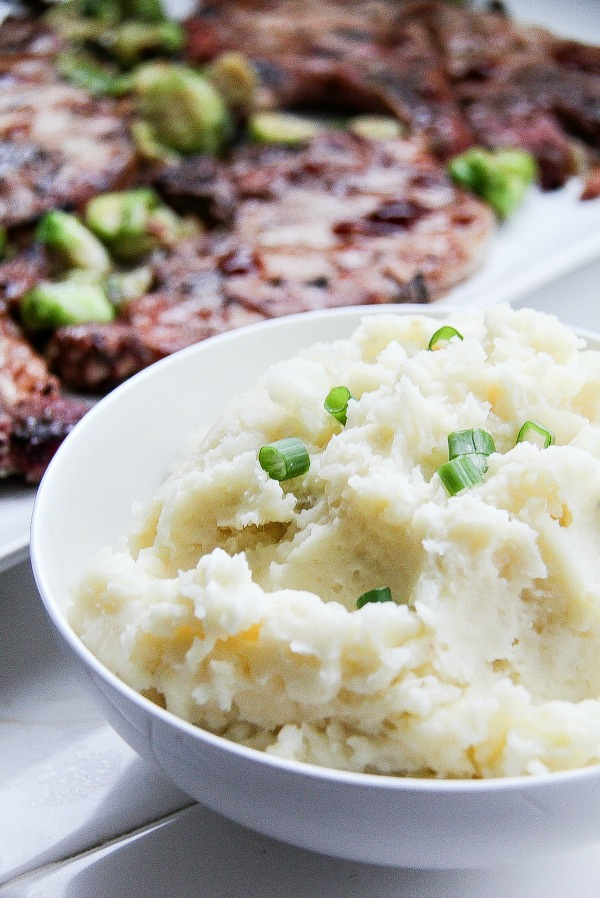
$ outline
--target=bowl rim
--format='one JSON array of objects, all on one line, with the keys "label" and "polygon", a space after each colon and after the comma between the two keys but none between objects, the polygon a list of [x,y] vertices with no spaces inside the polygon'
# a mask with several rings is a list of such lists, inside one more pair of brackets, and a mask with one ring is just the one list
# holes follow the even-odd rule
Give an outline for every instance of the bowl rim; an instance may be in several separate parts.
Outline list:
[{"label": "bowl rim", "polygon": [[[40,520],[48,485],[60,460],[69,450],[74,435],[87,426],[86,422],[104,413],[104,408],[117,402],[144,380],[157,378],[166,367],[185,365],[188,358],[204,353],[206,349],[226,342],[244,340],[246,335],[280,329],[293,329],[298,321],[344,318],[355,319],[357,327],[362,318],[377,314],[414,314],[443,319],[454,315],[485,315],[488,310],[507,303],[497,303],[483,310],[451,305],[435,306],[405,303],[400,305],[384,304],[369,306],[354,306],[297,313],[243,326],[211,337],[175,352],[142,370],[101,398],[76,425],[58,449],[39,485],[34,502],[30,531],[30,560],[39,596],[52,623],[77,658],[97,676],[148,715],[156,715],[165,723],[193,740],[197,739],[255,765],[269,767],[303,778],[331,782],[349,787],[400,792],[454,794],[468,796],[483,792],[531,791],[556,784],[597,778],[600,774],[600,764],[566,770],[509,776],[472,779],[404,776],[389,774],[368,773],[324,766],[286,758],[238,743],[196,725],[157,705],[123,681],[98,659],[73,630],[48,584],[44,559],[39,547],[42,540]],[[577,337],[600,344],[600,332],[574,326],[566,325]],[[330,342],[338,339],[333,335],[313,342]]]}]

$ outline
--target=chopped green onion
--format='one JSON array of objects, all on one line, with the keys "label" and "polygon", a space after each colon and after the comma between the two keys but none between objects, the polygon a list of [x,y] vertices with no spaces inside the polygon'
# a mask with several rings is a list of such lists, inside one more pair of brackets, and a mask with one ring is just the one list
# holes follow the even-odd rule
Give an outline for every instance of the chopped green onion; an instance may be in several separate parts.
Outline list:
[{"label": "chopped green onion", "polygon": [[471,487],[478,483],[483,482],[482,473],[478,470],[477,463],[473,459],[471,455],[463,455],[450,460],[444,464],[438,469],[437,473],[449,494],[453,496],[463,490]]},{"label": "chopped green onion", "polygon": [[464,453],[456,458],[469,459],[479,472],[481,474],[485,473],[488,469],[488,458],[487,454],[479,452],[474,452],[470,453]]},{"label": "chopped green onion", "polygon": [[476,453],[478,454],[489,455],[496,451],[495,443],[492,437],[488,432],[481,429],[468,429],[460,431],[454,432],[448,435],[448,441],[449,459],[464,455]]},{"label": "chopped green onion", "polygon": [[303,443],[297,437],[288,437],[263,446],[259,451],[258,459],[261,466],[273,480],[284,481],[305,474],[311,465],[308,453]]},{"label": "chopped green onion", "polygon": [[364,593],[357,599],[356,604],[358,610],[368,603],[379,603],[393,601],[391,591],[388,587],[378,587],[370,590]]},{"label": "chopped green onion", "polygon": [[324,404],[325,410],[335,418],[339,422],[345,426],[347,419],[347,409],[349,400],[353,398],[349,389],[344,386],[338,386],[331,389],[326,398]]},{"label": "chopped green onion", "polygon": [[455,337],[463,341],[463,335],[453,327],[449,325],[444,325],[435,332],[431,338],[428,347],[431,350],[438,350],[445,344]]},{"label": "chopped green onion", "polygon": [[516,441],[518,443],[525,441],[531,442],[537,445],[541,448],[546,448],[555,442],[555,437],[554,433],[542,425],[536,422],[528,420],[522,426],[519,431]]}]

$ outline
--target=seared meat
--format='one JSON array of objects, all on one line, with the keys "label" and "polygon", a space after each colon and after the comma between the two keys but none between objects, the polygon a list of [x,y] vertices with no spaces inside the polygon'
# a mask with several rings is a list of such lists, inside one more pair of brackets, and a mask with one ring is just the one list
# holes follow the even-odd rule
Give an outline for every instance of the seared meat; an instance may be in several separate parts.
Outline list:
[{"label": "seared meat", "polygon": [[35,242],[28,245],[12,258],[0,264],[0,309],[5,309],[18,315],[19,304],[25,293],[50,274],[50,265],[46,254],[40,244]]},{"label": "seared meat", "polygon": [[586,200],[596,199],[600,198],[600,166],[597,166],[589,171],[585,177],[583,190],[581,195],[581,199]]},{"label": "seared meat", "polygon": [[397,5],[383,0],[310,3],[310,14],[302,0],[282,0],[276,3],[252,2],[231,3],[223,0],[203,5],[187,23],[189,59],[194,62],[204,62],[229,49],[238,49],[251,57],[259,72],[264,91],[263,104],[276,107],[325,107],[337,111],[388,113],[396,116],[413,133],[426,134],[432,147],[444,158],[458,152],[469,143],[469,134],[463,123],[437,48],[426,24],[408,10],[399,15]]},{"label": "seared meat", "polygon": [[[315,138],[303,148],[251,147],[239,149],[227,163],[213,163],[213,182],[235,199],[235,221],[227,233],[219,231],[179,246],[154,264],[155,293],[128,304],[118,325],[63,327],[53,335],[48,350],[53,368],[68,385],[87,390],[106,389],[148,362],[216,333],[257,320],[314,309],[347,305],[432,300],[468,276],[479,264],[495,225],[489,207],[454,187],[415,138],[370,142],[346,132],[330,131]],[[183,207],[196,205],[196,196],[178,194]],[[207,196],[211,191],[210,177],[205,178],[202,189]]]},{"label": "seared meat", "polygon": [[39,24],[22,20],[7,20],[0,28],[0,225],[10,227],[33,220],[49,209],[79,205],[94,195],[125,182],[132,172],[135,156],[126,125],[115,101],[92,99],[83,91],[61,81],[53,68],[54,55],[60,48],[59,40]]},{"label": "seared meat", "polygon": [[264,104],[278,106],[325,106],[332,110],[354,110],[392,113],[413,133],[424,135],[437,157],[445,159],[469,145],[519,146],[534,153],[540,166],[542,186],[549,188],[562,185],[573,170],[573,138],[584,141],[593,153],[600,151],[600,48],[560,39],[539,28],[520,26],[498,12],[481,12],[434,0],[394,3],[384,0],[316,3],[307,16],[305,4],[294,0],[280,0],[266,4],[257,0],[212,0],[187,21],[189,59],[204,62],[226,49],[240,49],[253,59],[265,87]]},{"label": "seared meat", "polygon": [[64,438],[87,410],[88,406],[82,402],[62,396],[58,379],[49,374],[44,360],[34,352],[3,308],[0,312],[0,478],[15,475],[31,483],[38,483],[54,453]]},{"label": "seared meat", "polygon": [[235,216],[235,197],[230,180],[220,164],[214,159],[208,156],[193,156],[175,166],[167,166],[157,175],[155,183],[166,202],[176,211],[182,213],[191,213],[206,222],[209,226],[220,225],[231,225]]},{"label": "seared meat", "polygon": [[35,19],[9,16],[5,19],[0,27],[0,69],[5,72],[14,62],[28,57],[39,58],[53,58],[56,53],[62,49],[64,45],[62,40],[51,28],[47,27]]},{"label": "seared meat", "polygon": [[[288,309],[290,285],[307,288],[298,309],[320,307],[397,301],[402,288],[418,274],[422,274],[432,300],[469,275],[478,266],[494,225],[490,211],[483,204],[455,188],[437,167],[418,139],[369,142],[344,132],[331,131],[316,138],[300,151],[248,148],[231,161],[231,174],[240,200],[233,235],[235,253],[252,259],[247,271],[231,271],[228,288],[238,298],[265,313],[275,316]],[[267,288],[257,292],[258,280]]]}]

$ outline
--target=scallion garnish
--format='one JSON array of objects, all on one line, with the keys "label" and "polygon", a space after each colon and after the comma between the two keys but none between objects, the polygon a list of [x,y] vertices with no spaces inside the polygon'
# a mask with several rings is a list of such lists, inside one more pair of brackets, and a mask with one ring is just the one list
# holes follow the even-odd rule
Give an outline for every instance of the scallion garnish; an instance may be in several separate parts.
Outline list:
[{"label": "scallion garnish", "polygon": [[[475,454],[468,454],[459,456],[450,460],[444,464],[438,469],[437,473],[449,494],[453,496],[463,490],[471,487],[478,483],[483,482],[482,473],[478,468],[478,462],[473,461]],[[486,455],[481,455],[484,464],[487,466]]]},{"label": "scallion garnish", "polygon": [[483,453],[466,453],[456,458],[464,458],[469,459],[481,474],[485,473],[488,469],[488,456]]},{"label": "scallion garnish", "polygon": [[391,591],[388,587],[377,587],[379,588],[374,588],[362,594],[356,601],[356,607],[359,609],[368,603],[377,603],[393,601]]},{"label": "scallion garnish", "polygon": [[468,429],[454,432],[448,435],[448,440],[449,460],[462,455],[475,453],[487,456],[496,451],[495,443],[492,437],[488,432],[481,429]]},{"label": "scallion garnish", "polygon": [[541,448],[546,448],[555,442],[555,434],[547,428],[537,422],[528,420],[521,427],[517,436],[516,443],[526,441],[531,442],[537,445]]},{"label": "scallion garnish", "polygon": [[349,389],[344,386],[338,386],[331,389],[324,402],[324,408],[330,414],[342,425],[346,425],[347,415],[347,409],[349,400],[353,398]]},{"label": "scallion garnish", "polygon": [[302,441],[295,437],[288,437],[263,446],[259,450],[258,459],[261,466],[273,480],[284,481],[304,474],[309,470],[310,462],[309,455]]},{"label": "scallion garnish", "polygon": [[452,339],[456,337],[458,339],[462,341],[463,337],[461,333],[453,327],[449,325],[444,325],[435,332],[431,338],[427,348],[430,350],[437,350],[441,348]]}]

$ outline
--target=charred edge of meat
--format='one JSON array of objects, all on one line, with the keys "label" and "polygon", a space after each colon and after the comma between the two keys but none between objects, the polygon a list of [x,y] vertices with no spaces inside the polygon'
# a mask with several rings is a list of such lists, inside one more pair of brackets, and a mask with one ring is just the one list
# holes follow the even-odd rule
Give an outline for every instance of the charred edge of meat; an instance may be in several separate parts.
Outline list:
[{"label": "charred edge of meat", "polygon": [[165,201],[176,211],[181,214],[194,214],[210,226],[229,226],[234,222],[236,203],[236,198],[230,182],[222,172],[222,167],[217,161],[206,156],[193,156],[172,167],[168,167],[155,173],[151,180]]},{"label": "charred edge of meat", "polygon": [[88,410],[89,406],[83,402],[63,397],[49,397],[36,396],[20,402],[15,406],[0,413],[0,476],[5,477],[16,476],[32,484],[38,483],[57,449],[76,424]]},{"label": "charred edge of meat", "polygon": [[399,286],[394,302],[401,303],[428,304],[431,300],[431,297],[427,282],[423,273],[419,272],[409,281],[403,285]]},{"label": "charred edge of meat", "polygon": [[46,358],[51,371],[57,375],[66,387],[80,391],[84,390],[92,394],[103,394],[162,357],[165,353],[153,352],[144,342],[134,328],[127,323],[115,322],[110,324],[74,325],[60,328],[51,336],[46,348]]},{"label": "charred edge of meat", "polygon": [[333,232],[341,236],[361,235],[368,236],[378,236],[391,235],[400,231],[407,230],[416,224],[429,211],[416,203],[405,199],[386,202],[369,214],[360,219],[339,222],[334,226]]}]

